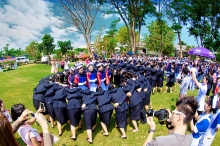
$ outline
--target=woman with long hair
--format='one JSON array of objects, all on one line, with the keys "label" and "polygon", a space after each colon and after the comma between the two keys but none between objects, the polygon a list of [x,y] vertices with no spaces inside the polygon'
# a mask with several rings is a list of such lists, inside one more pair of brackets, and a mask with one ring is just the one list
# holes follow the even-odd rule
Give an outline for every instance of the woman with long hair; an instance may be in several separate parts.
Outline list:
[{"label": "woman with long hair", "polygon": [[19,145],[14,136],[14,134],[12,130],[11,124],[9,122],[7,118],[4,114],[0,113],[0,136],[1,134],[0,139],[0,146],[19,146]]}]

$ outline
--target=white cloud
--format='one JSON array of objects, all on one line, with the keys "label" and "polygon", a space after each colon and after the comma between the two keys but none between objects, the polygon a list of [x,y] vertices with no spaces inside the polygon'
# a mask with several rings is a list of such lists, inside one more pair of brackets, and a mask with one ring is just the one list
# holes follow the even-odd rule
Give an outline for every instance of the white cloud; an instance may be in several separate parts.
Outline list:
[{"label": "white cloud", "polygon": [[94,31],[90,34],[96,36],[100,34],[100,31],[96,30],[97,31]]},{"label": "white cloud", "polygon": [[113,17],[115,15],[111,14],[103,14],[101,17],[104,19],[108,19]]},{"label": "white cloud", "polygon": [[[48,1],[42,0],[8,0],[6,4],[0,7],[0,29],[0,48],[4,48],[5,44],[9,44],[9,48],[16,48],[14,49],[20,48],[24,49],[31,41],[36,41],[40,42],[42,37],[47,30],[51,30],[50,34],[54,37],[56,45],[57,40],[68,40],[67,36],[71,34],[68,30],[57,27],[63,23],[58,17],[54,15],[52,6],[54,5]],[[77,29],[73,27],[68,27],[73,30]]]}]

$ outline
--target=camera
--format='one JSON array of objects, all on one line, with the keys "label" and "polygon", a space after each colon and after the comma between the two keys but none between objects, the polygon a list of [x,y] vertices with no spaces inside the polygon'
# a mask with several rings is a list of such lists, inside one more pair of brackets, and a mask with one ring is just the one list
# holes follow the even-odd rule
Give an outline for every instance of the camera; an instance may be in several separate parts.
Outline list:
[{"label": "camera", "polygon": [[158,110],[148,109],[147,114],[148,116],[152,116],[158,118],[159,123],[161,124],[165,124],[167,120],[169,117],[169,113],[166,109],[162,109]]}]

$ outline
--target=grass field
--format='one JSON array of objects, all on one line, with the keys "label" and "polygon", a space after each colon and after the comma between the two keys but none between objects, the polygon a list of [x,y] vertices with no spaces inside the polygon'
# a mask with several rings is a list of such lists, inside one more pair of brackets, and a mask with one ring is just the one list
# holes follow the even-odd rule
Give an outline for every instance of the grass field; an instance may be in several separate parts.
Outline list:
[{"label": "grass field", "polygon": [[[50,74],[50,66],[44,65],[28,64],[30,65],[21,66],[16,70],[0,73],[0,98],[2,98],[8,110],[13,104],[20,103],[25,105],[29,109],[34,111],[33,103],[32,101],[33,89],[37,86],[40,79]],[[128,125],[126,129],[127,138],[128,139],[124,140],[120,138],[120,133],[114,126],[115,120],[115,116],[113,115],[111,121],[111,123],[108,127],[109,131],[109,137],[104,137],[102,134],[102,130],[98,117],[97,122],[97,127],[93,135],[93,144],[91,145],[98,146],[138,146],[142,145],[147,137],[148,133],[148,125],[139,123],[139,133],[131,133],[132,126]],[[90,145],[86,140],[87,135],[86,134],[85,125],[81,131],[77,130],[77,142],[70,139],[71,134],[70,129],[68,124],[63,125],[63,126],[63,134],[59,141],[56,145],[59,146],[83,146]],[[156,93],[153,95],[151,95],[151,100],[153,104],[153,109],[167,108],[174,109],[176,100],[178,96],[178,92],[177,92],[171,94],[169,93],[162,94]],[[155,136],[163,135],[167,135],[167,130],[165,125],[156,124],[156,129]],[[220,145],[218,143],[220,134],[218,133],[212,145],[216,146]],[[17,133],[16,137],[19,142],[21,146],[25,146],[24,142],[21,139]],[[56,127],[53,129],[49,129],[51,133],[58,136],[58,131]],[[189,95],[195,96],[197,93],[197,91],[191,92],[190,90]],[[40,132],[40,127],[35,125],[32,126]],[[180,89],[177,86],[177,91]]]}]

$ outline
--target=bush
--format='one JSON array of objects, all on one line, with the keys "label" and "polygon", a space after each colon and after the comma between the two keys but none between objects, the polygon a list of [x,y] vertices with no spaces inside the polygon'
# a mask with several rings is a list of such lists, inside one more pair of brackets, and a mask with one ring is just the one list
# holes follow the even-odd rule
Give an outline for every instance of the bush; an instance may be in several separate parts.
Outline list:
[{"label": "bush", "polygon": [[216,61],[220,62],[220,52],[217,52],[216,57]]}]

